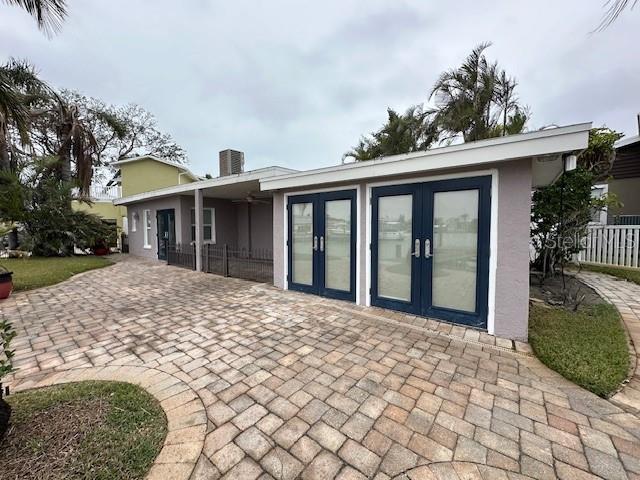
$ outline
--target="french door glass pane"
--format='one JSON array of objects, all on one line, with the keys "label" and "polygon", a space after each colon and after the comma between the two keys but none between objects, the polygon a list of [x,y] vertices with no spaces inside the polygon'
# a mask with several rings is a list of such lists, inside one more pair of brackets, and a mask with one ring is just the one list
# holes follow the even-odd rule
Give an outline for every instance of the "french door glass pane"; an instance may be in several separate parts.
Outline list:
[{"label": "french door glass pane", "polygon": [[433,238],[432,302],[434,306],[470,312],[476,312],[476,288],[479,190],[462,190],[460,191],[438,192],[434,193]]},{"label": "french door glass pane", "polygon": [[378,296],[396,300],[411,301],[412,250],[413,242],[412,234],[413,198],[412,194],[380,197],[378,203]]},{"label": "french door glass pane", "polygon": [[351,249],[351,200],[333,200],[325,202],[325,287],[327,288],[346,291],[350,291]]},{"label": "french door glass pane", "polygon": [[313,203],[296,203],[292,205],[292,274],[293,276],[292,281],[299,284],[312,285],[313,281]]}]

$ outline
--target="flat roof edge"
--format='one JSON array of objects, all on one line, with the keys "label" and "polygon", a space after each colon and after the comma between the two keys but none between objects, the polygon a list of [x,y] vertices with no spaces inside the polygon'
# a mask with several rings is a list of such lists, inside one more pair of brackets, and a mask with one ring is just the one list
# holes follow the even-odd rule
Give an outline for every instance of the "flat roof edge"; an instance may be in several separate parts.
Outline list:
[{"label": "flat roof edge", "polygon": [[586,148],[588,141],[588,134],[592,124],[588,122],[568,126],[503,137],[409,153],[379,158],[372,160],[327,167],[269,178],[260,181],[262,191],[267,191],[308,186],[313,184],[352,181],[424,171],[450,169],[518,159],[526,157],[566,152]]}]

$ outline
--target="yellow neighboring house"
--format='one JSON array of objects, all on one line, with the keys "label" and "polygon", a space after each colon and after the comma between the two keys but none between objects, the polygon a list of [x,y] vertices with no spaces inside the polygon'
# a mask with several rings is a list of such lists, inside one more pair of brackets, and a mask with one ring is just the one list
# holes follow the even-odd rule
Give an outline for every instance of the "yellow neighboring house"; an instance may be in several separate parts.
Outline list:
[{"label": "yellow neighboring house", "polygon": [[113,201],[121,197],[156,190],[162,188],[189,183],[191,183],[200,179],[184,166],[153,156],[141,156],[118,161],[113,164],[118,170],[113,179],[105,186],[92,186],[90,192],[91,204],[75,201],[73,203],[73,208],[95,214],[101,217],[106,221],[115,225],[117,229],[119,246],[121,233],[128,234],[127,215],[127,207],[114,205]]}]

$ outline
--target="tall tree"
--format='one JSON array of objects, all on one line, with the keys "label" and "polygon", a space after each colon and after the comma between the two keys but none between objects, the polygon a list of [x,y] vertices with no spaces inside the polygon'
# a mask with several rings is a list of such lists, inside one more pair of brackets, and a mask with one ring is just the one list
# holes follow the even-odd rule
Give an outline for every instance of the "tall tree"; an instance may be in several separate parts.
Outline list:
[{"label": "tall tree", "polygon": [[528,115],[527,109],[519,104],[515,91],[517,84],[516,80],[507,76],[505,72],[499,68],[497,62],[488,62],[484,52],[492,44],[484,43],[476,46],[460,67],[443,72],[436,82],[430,94],[430,98],[435,100],[436,110],[434,121],[440,130],[441,138],[448,140],[461,134],[465,142],[520,132],[524,129]]},{"label": "tall tree", "polygon": [[387,112],[388,118],[386,123],[378,130],[372,133],[367,137],[362,137],[357,145],[343,155],[343,159],[352,158],[357,161],[369,160],[384,156],[406,153],[415,151],[426,150],[437,138],[437,131],[430,120],[431,112],[425,110],[420,106],[412,106],[404,114],[400,114],[388,107]]},{"label": "tall tree", "polygon": [[22,146],[28,145],[30,141],[29,132],[31,127],[32,113],[31,109],[34,104],[47,95],[50,91],[46,84],[39,79],[33,67],[26,62],[12,59],[5,64],[0,65],[0,171],[15,170],[14,150],[11,138],[13,132]]},{"label": "tall tree", "polygon": [[35,18],[39,28],[47,34],[51,34],[58,31],[67,14],[66,4],[66,0],[3,0],[7,4],[17,6],[28,12],[31,16]]}]

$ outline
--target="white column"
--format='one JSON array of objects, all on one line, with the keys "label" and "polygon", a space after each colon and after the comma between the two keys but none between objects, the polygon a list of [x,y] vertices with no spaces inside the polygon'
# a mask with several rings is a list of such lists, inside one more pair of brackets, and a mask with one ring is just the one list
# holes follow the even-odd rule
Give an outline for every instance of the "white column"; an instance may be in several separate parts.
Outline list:
[{"label": "white column", "polygon": [[203,231],[203,193],[201,189],[195,189],[195,247],[196,267],[196,271],[203,271],[202,260]]}]

